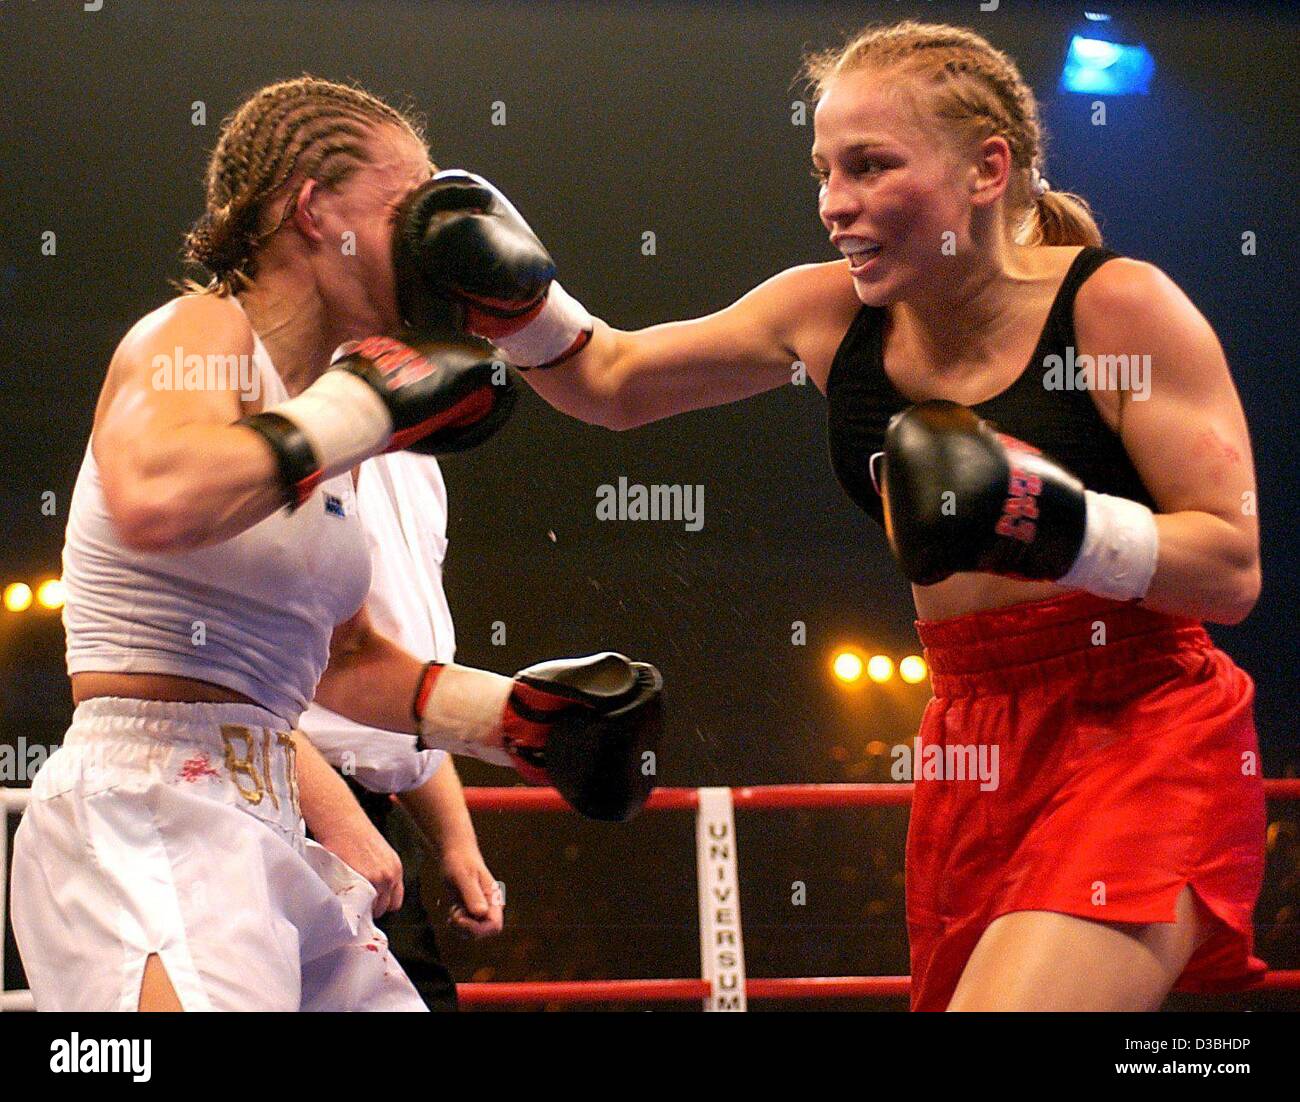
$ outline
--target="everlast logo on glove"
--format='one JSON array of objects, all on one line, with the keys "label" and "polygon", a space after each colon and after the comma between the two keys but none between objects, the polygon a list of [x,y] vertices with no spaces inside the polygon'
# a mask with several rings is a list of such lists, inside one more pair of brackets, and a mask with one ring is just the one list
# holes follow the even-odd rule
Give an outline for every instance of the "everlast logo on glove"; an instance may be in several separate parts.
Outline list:
[{"label": "everlast logo on glove", "polygon": [[1065,575],[1077,556],[1083,539],[1086,517],[1083,484],[1033,446],[999,432],[968,409],[953,402],[930,399],[896,415],[886,431],[882,483],[886,531],[896,557],[910,581],[920,585],[933,585],[956,573],[979,571],[1026,579],[1054,579]]},{"label": "everlast logo on glove", "polygon": [[[1043,488],[1042,479],[1014,466],[1009,477],[1008,495],[1000,518],[995,529],[998,535],[1028,543],[1032,542],[1035,537],[1037,527],[1034,521],[1039,517],[1038,500]],[[999,432],[996,438],[1009,449],[1036,455],[1042,455],[1040,450],[1018,439]]]}]

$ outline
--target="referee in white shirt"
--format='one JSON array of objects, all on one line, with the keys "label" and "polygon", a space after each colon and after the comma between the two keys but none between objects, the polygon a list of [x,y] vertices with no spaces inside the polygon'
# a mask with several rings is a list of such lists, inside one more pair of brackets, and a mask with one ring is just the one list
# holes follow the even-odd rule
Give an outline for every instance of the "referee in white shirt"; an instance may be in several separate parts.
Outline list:
[{"label": "referee in white shirt", "polygon": [[[374,884],[378,892],[375,910],[393,953],[431,1010],[456,1009],[455,984],[441,961],[433,931],[434,923],[419,895],[420,870],[437,861],[442,879],[454,897],[448,918],[454,927],[473,937],[492,936],[503,928],[502,894],[483,860],[452,759],[441,751],[421,750],[414,736],[363,727],[315,703],[302,715],[299,726],[317,748],[349,781],[368,822],[356,806],[338,806],[338,822],[313,827],[331,833],[328,847]],[[442,566],[447,546],[447,496],[436,458],[409,452],[393,452],[363,462],[357,481],[358,510],[372,560],[372,581],[367,606],[375,628],[417,656],[450,663],[455,653],[454,627],[442,585]],[[410,816],[399,813],[393,798]],[[430,859],[423,841],[435,852]]]}]

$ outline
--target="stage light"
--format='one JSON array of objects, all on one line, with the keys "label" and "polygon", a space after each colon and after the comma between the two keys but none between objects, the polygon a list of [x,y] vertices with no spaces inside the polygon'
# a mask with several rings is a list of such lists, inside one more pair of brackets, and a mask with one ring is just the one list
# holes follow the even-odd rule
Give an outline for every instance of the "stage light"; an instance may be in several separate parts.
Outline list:
[{"label": "stage light", "polygon": [[908,684],[915,684],[924,680],[927,675],[927,668],[923,659],[915,654],[903,658],[899,665],[899,677]]},{"label": "stage light", "polygon": [[894,671],[894,662],[886,655],[874,655],[867,664],[867,673],[872,681],[878,683],[884,683],[892,678]]},{"label": "stage light", "polygon": [[1147,94],[1155,66],[1153,55],[1143,44],[1124,40],[1130,37],[1108,14],[1097,12],[1086,12],[1085,19],[1072,33],[1060,82],[1060,90],[1082,94],[1107,95]]},{"label": "stage light", "polygon": [[32,590],[26,583],[19,582],[8,585],[5,589],[3,595],[4,608],[12,612],[21,612],[27,610],[32,602]]},{"label": "stage light", "polygon": [[863,672],[863,662],[859,655],[851,651],[841,651],[836,654],[833,660],[832,666],[835,676],[841,681],[847,683],[854,683],[861,679]]},{"label": "stage light", "polygon": [[36,601],[46,609],[55,610],[60,608],[64,605],[65,595],[64,585],[61,579],[53,578],[43,581],[38,587],[36,593]]}]

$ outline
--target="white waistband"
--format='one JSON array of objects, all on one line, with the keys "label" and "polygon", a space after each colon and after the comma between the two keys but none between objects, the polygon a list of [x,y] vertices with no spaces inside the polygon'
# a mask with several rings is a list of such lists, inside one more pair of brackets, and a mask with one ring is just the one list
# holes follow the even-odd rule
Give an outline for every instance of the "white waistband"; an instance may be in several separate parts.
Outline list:
[{"label": "white waistband", "polygon": [[110,788],[139,791],[158,783],[237,807],[276,828],[295,846],[301,846],[301,826],[294,743],[286,723],[264,708],[243,703],[183,703],[123,698],[96,698],[78,705],[61,750],[48,759],[32,786],[34,798],[45,799],[74,789],[86,796]]},{"label": "white waistband", "polygon": [[98,697],[85,701],[76,707],[67,737],[75,742],[87,737],[145,735],[154,739],[221,746],[220,731],[223,726],[262,728],[278,732],[288,731],[289,727],[282,718],[259,706],[243,703],[174,702],[113,697]]}]

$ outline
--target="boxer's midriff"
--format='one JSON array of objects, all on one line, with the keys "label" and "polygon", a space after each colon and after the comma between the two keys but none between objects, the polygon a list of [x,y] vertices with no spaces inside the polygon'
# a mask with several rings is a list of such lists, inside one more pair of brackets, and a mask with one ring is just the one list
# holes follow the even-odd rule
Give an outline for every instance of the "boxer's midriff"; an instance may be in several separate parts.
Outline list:
[{"label": "boxer's midriff", "polygon": [[76,705],[95,697],[112,697],[180,702],[226,703],[244,703],[257,705],[256,701],[232,689],[195,679],[166,674],[101,672],[88,671],[71,675],[72,697]]}]

